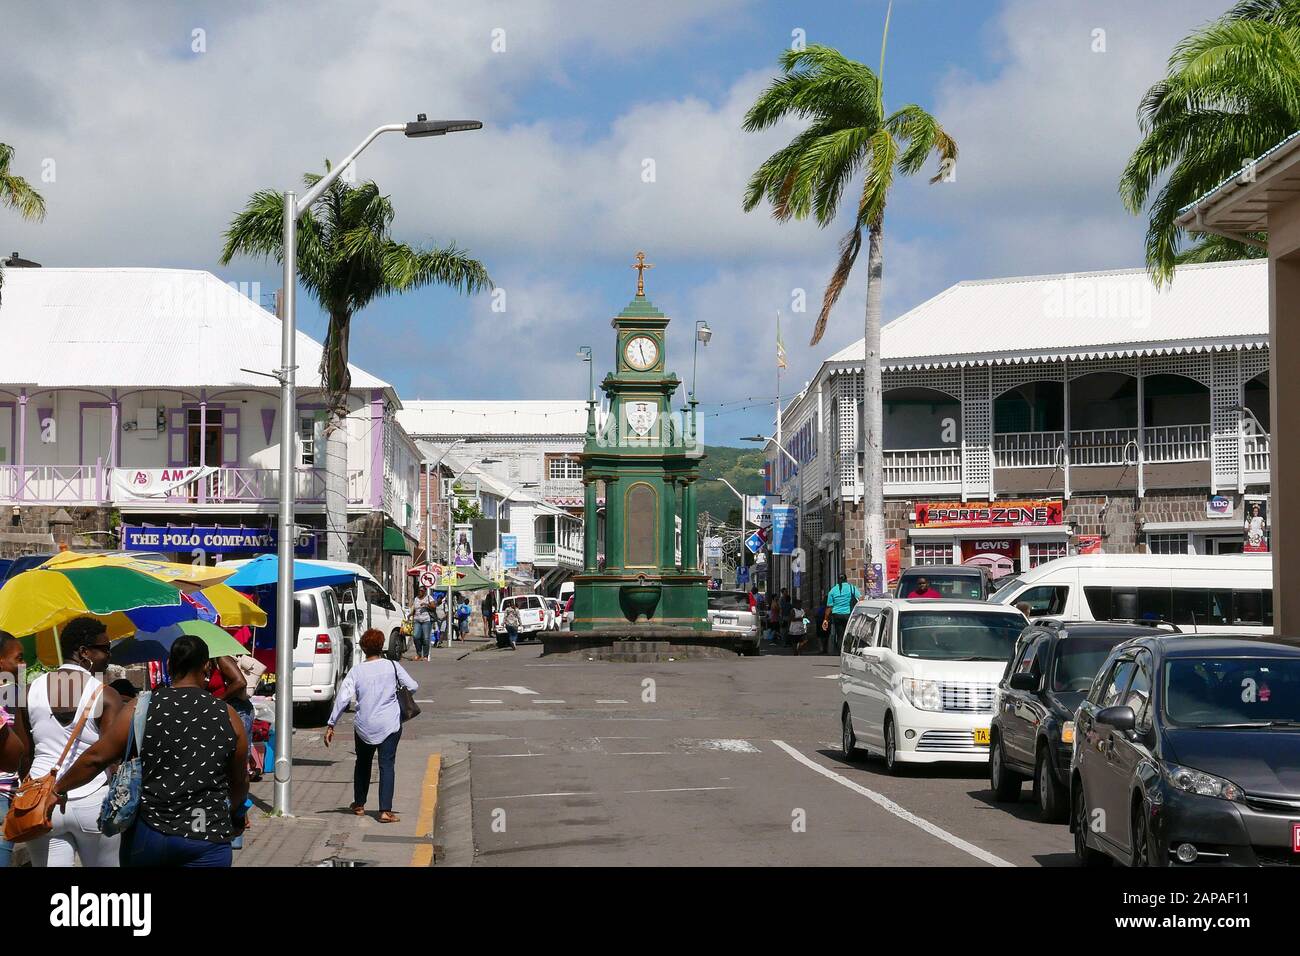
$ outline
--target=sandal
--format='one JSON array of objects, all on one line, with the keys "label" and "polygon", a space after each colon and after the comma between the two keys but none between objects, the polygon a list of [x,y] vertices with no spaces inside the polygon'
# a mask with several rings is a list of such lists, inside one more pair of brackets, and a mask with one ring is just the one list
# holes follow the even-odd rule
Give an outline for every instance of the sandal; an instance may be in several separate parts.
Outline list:
[{"label": "sandal", "polygon": [[349,808],[354,815],[361,816],[365,815],[364,804],[352,803]]},{"label": "sandal", "polygon": [[379,814],[378,819],[379,822],[384,824],[400,822],[400,817],[396,814],[389,811],[384,811]]}]

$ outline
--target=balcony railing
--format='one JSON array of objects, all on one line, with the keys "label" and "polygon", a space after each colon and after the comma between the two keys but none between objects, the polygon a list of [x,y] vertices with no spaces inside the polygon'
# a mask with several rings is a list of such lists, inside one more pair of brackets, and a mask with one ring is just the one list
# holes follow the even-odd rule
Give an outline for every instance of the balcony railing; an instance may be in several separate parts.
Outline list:
[{"label": "balcony railing", "polygon": [[1062,448],[1064,441],[1064,431],[1000,433],[993,435],[992,454],[994,467],[1003,468],[1055,467],[1064,463]]},{"label": "balcony railing", "polygon": [[[105,504],[114,500],[110,468],[93,465],[84,465],[0,465],[0,500],[84,505]],[[244,467],[224,467],[201,479],[177,488],[170,496],[156,498],[160,503],[217,504],[271,503],[279,501],[279,469]],[[295,495],[298,501],[309,503],[324,502],[326,477],[321,469],[303,468],[294,471]],[[366,473],[360,469],[348,472],[347,493],[349,502],[354,504],[367,502],[369,487]],[[118,503],[129,501],[143,502],[151,499],[122,497]]]},{"label": "balcony railing", "polygon": [[1071,466],[1082,466],[1136,464],[1138,459],[1137,438],[1137,428],[1115,428],[1117,429],[1072,430],[1070,434],[1069,459]]},{"label": "balcony railing", "polygon": [[582,566],[583,556],[580,548],[554,542],[536,541],[534,547],[537,565],[546,567],[559,566],[576,568]]},{"label": "balcony railing", "polygon": [[883,480],[886,485],[914,485],[959,484],[961,480],[961,451],[959,446],[948,447],[898,450],[888,450],[884,451]]},{"label": "balcony railing", "polygon": [[1270,436],[1266,434],[1243,435],[1243,471],[1249,475],[1268,475],[1270,471]]},{"label": "balcony railing", "polygon": [[1144,458],[1149,463],[1185,462],[1191,461],[1209,460],[1211,427],[1208,423],[1187,425],[1157,426],[1145,428]]},{"label": "balcony railing", "polygon": [[0,466],[0,498],[8,500],[22,500],[38,503],[97,503],[103,499],[103,488],[101,484],[101,470],[95,465],[27,465],[20,468],[16,465]]}]

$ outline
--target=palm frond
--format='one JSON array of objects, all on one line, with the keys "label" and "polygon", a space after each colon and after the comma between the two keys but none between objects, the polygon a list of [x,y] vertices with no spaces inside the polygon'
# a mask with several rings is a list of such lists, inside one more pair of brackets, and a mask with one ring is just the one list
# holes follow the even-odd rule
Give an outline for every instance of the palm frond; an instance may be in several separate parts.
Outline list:
[{"label": "palm frond", "polygon": [[824,334],[830,314],[842,293],[850,275],[861,247],[862,237],[862,229],[859,224],[840,241],[840,255],[835,269],[824,293],[823,302],[809,343],[810,347],[817,345]]},{"label": "palm frond", "polygon": [[10,172],[14,150],[10,145],[0,143],[0,204],[16,211],[21,218],[33,221],[40,221],[44,219],[46,212],[44,199],[39,193],[26,179]]},{"label": "palm frond", "polygon": [[[1220,235],[1192,233],[1193,237],[1198,237],[1195,243],[1175,256],[1176,265],[1234,261],[1267,258],[1267,251]],[[1267,241],[1267,233],[1257,232],[1248,234],[1249,238],[1263,242]]]}]

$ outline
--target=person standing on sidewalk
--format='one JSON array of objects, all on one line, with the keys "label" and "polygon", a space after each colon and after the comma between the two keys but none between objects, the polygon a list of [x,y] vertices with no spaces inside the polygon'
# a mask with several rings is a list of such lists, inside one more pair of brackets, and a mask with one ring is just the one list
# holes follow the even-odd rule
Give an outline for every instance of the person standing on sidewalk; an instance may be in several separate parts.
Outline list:
[{"label": "person standing on sidewalk", "polygon": [[[173,643],[168,657],[171,685],[154,689],[149,701],[143,738],[139,743],[141,778],[139,810],[133,825],[121,835],[121,865],[127,867],[230,868],[232,861],[231,839],[243,832],[248,784],[247,741],[242,720],[230,705],[211,694],[208,687],[213,668],[206,642],[194,635],[182,635]],[[55,788],[59,796],[74,790],[124,757],[139,698],[123,707],[101,738],[80,757]]]},{"label": "person standing on sidewalk", "polygon": [[356,754],[354,773],[354,801],[349,808],[356,816],[364,816],[370,785],[371,771],[375,754],[379,754],[379,823],[396,823],[401,818],[392,810],[395,787],[395,758],[402,731],[401,712],[397,694],[399,684],[415,693],[419,686],[400,665],[383,657],[384,634],[373,627],[365,632],[359,640],[365,659],[347,674],[336,698],[324,737],[327,748],[333,743],[336,721],[355,699],[357,710],[354,722],[354,739]]},{"label": "person standing on sidewalk", "polygon": [[104,623],[85,615],[68,622],[59,637],[64,664],[56,670],[39,675],[28,684],[25,707],[19,713],[32,739],[32,761],[29,774],[35,780],[55,771],[58,790],[68,797],[54,812],[51,832],[28,843],[33,867],[73,867],[77,856],[84,867],[112,867],[118,865],[119,836],[103,836],[98,825],[99,809],[108,790],[108,779],[103,770],[111,761],[106,761],[96,773],[78,775],[76,785],[66,785],[79,758],[90,750],[125,707],[119,692],[104,685],[102,678],[109,664],[110,642]]},{"label": "person standing on sidewalk", "polygon": [[412,602],[410,612],[413,624],[413,632],[412,637],[417,661],[428,657],[428,653],[432,630],[432,616],[429,604],[429,596],[425,586],[418,586]]},{"label": "person standing on sidewalk", "polygon": [[484,637],[490,639],[493,635],[493,628],[494,624],[493,619],[497,604],[496,593],[494,590],[487,590],[481,604],[481,611],[483,623]]},{"label": "person standing on sidewalk", "polygon": [[[31,741],[22,723],[15,719],[18,706],[20,681],[24,665],[23,649],[20,641],[7,632],[0,631],[0,673],[9,675],[0,685],[0,821],[7,814],[14,791],[21,781],[21,770],[31,757]],[[13,844],[0,836],[0,868],[10,867]]]},{"label": "person standing on sidewalk", "polygon": [[823,641],[822,653],[839,654],[848,620],[854,606],[862,597],[861,591],[854,585],[848,583],[847,576],[841,572],[838,578],[838,583],[828,592],[825,616],[821,626],[830,646],[827,650],[827,641]]}]

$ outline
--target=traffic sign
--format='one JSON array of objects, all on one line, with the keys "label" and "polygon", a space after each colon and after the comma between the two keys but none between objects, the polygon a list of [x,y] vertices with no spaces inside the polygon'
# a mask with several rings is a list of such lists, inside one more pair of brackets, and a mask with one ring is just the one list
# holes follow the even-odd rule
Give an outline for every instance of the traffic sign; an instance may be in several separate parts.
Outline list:
[{"label": "traffic sign", "polygon": [[438,579],[436,575],[428,570],[420,574],[419,578],[420,584],[426,588],[431,588],[436,586]]}]

